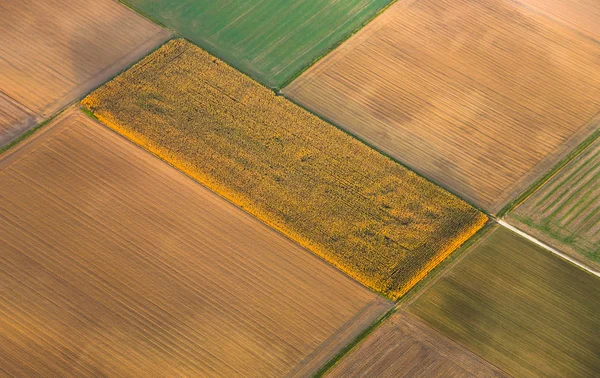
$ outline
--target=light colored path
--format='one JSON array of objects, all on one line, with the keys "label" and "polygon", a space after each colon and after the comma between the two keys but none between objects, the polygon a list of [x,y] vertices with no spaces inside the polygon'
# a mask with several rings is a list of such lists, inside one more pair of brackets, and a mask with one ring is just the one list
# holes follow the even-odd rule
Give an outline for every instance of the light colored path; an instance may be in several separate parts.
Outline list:
[{"label": "light colored path", "polygon": [[497,219],[497,223],[528,239],[529,240],[539,245],[562,258],[570,262],[594,275],[600,278],[600,272],[596,271],[567,255],[553,248],[530,235],[509,224],[502,220]]}]

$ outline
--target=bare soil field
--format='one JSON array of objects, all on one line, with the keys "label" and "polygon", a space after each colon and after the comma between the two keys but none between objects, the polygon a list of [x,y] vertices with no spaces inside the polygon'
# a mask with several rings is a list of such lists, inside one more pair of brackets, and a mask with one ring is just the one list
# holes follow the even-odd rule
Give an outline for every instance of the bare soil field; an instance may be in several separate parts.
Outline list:
[{"label": "bare soil field", "polygon": [[[49,116],[64,106],[82,96],[140,58],[169,37],[169,33],[114,0],[50,0],[46,1],[25,0],[0,2],[0,107],[5,103],[1,99],[7,97],[19,108],[28,110],[28,117],[38,121]],[[7,127],[2,124],[9,122],[0,119],[0,144],[14,138],[16,131],[22,131],[29,125],[36,122],[23,121],[24,117],[17,113]]]},{"label": "bare soil field", "polygon": [[284,94],[426,176],[492,213],[496,213],[582,141],[594,130],[589,122],[600,110],[600,44],[517,3],[506,0],[410,0],[398,2],[362,30],[284,89]]},{"label": "bare soil field", "polygon": [[446,336],[459,343],[512,376],[519,377],[596,377],[600,369],[600,340],[597,333],[600,327],[600,280],[595,276],[566,261],[547,250],[504,227],[496,226],[461,255],[461,259],[435,279],[408,307],[409,311]]},{"label": "bare soil field", "polygon": [[393,315],[348,355],[343,358],[326,376],[331,377],[375,377],[440,378],[479,377],[483,378],[498,377],[508,377],[506,374],[428,326],[412,314],[402,311]]},{"label": "bare soil field", "polygon": [[582,33],[600,42],[600,1],[596,0],[517,0],[520,2],[531,7],[536,10],[565,24]]},{"label": "bare soil field", "polygon": [[21,145],[4,154],[0,161],[0,360],[1,372],[9,376],[95,376],[132,377],[155,376],[308,376],[392,305],[358,284],[296,244],[171,167],[76,110],[68,110]]},{"label": "bare soil field", "polygon": [[0,90],[0,147],[22,134],[26,130],[35,125],[37,118],[36,114],[4,94]]},{"label": "bare soil field", "polygon": [[566,253],[597,270],[600,270],[600,139],[597,139],[594,143],[552,177],[513,211],[508,218],[509,222],[551,246]]},{"label": "bare soil field", "polygon": [[328,261],[365,285],[394,299],[404,294],[453,251],[485,224],[487,217],[469,204],[391,160],[254,81],[196,46],[182,39],[170,41],[125,72],[84,98],[82,102],[101,122],[134,141]]}]

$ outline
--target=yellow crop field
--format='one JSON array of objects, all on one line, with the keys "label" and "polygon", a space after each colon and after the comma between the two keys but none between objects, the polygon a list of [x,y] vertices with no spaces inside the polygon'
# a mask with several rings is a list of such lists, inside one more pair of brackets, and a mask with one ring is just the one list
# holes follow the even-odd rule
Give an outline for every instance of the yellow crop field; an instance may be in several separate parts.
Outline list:
[{"label": "yellow crop field", "polygon": [[199,48],[183,40],[172,40],[129,70],[85,98],[82,102],[100,121],[139,144],[310,250],[367,286],[392,298],[402,295],[486,222],[486,216],[457,197],[403,167],[329,124],[262,86]]}]

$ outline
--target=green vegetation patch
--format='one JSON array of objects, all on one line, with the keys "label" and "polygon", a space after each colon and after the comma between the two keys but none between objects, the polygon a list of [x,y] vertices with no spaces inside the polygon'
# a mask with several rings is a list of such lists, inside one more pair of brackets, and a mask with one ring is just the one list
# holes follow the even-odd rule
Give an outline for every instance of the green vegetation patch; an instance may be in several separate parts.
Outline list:
[{"label": "green vegetation patch", "polygon": [[203,48],[226,61],[238,69],[252,76],[268,86],[279,88],[373,17],[377,12],[390,2],[390,0],[308,0],[298,1],[264,0],[224,1],[203,0],[126,0],[125,2],[149,17],[179,32]]},{"label": "green vegetation patch", "polygon": [[600,279],[561,259],[537,245],[504,228],[498,227],[473,247],[459,264],[445,275],[411,305],[410,310],[438,330],[512,375],[517,376],[574,377],[592,377],[600,371],[600,339],[597,334],[600,329]]}]

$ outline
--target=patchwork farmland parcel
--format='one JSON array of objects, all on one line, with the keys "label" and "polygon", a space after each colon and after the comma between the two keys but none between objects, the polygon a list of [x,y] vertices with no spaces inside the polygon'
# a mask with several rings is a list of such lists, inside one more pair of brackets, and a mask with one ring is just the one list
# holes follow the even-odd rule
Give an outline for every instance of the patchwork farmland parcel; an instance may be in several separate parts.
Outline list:
[{"label": "patchwork farmland parcel", "polygon": [[223,59],[243,72],[272,87],[279,87],[288,81],[303,69],[326,52],[375,15],[377,11],[384,7],[391,0],[312,0],[292,1],[270,0],[220,1],[206,0],[125,0],[128,4],[180,33],[205,49]]},{"label": "patchwork farmland parcel", "polygon": [[397,2],[357,34],[302,75],[282,91],[286,95],[430,178],[492,213],[496,213],[594,131],[590,121],[600,110],[600,44],[515,2],[507,0],[409,0]]},{"label": "patchwork farmland parcel", "polygon": [[101,376],[124,377],[168,376],[307,376],[321,365],[392,305],[326,264],[307,251],[171,167],[77,111],[66,112],[25,143],[3,155],[0,164],[0,233],[3,242],[0,257],[0,365],[7,376]]},{"label": "patchwork farmland parcel", "polygon": [[550,17],[554,18],[568,26],[600,42],[600,2],[596,0],[520,0],[520,2],[531,7],[536,10]]},{"label": "patchwork farmland parcel", "polygon": [[0,2],[0,146],[16,138],[26,130],[71,102],[81,97],[144,55],[169,37],[169,33],[113,0],[52,0],[46,1],[21,0]]},{"label": "patchwork farmland parcel", "polygon": [[506,377],[506,375],[479,357],[450,340],[428,326],[415,316],[403,311],[393,315],[355,349],[341,360],[326,376],[331,377],[401,377],[414,378],[479,377],[483,378],[500,377]]},{"label": "patchwork farmland parcel", "polygon": [[512,223],[550,245],[600,270],[600,139],[598,139],[548,181],[514,211],[509,218]]},{"label": "patchwork farmland parcel", "polygon": [[600,340],[598,336],[600,323],[600,279],[586,272],[505,228],[498,227],[478,241],[459,263],[453,267],[411,305],[411,311],[447,336],[465,346],[512,376],[526,377],[594,377],[600,370]]},{"label": "patchwork farmland parcel", "polygon": [[172,40],[129,70],[85,98],[82,103],[107,125],[131,139],[312,251],[369,287],[394,299],[403,294],[487,221],[485,216],[461,200],[364,145],[348,135],[260,85],[197,47],[183,40]]}]

